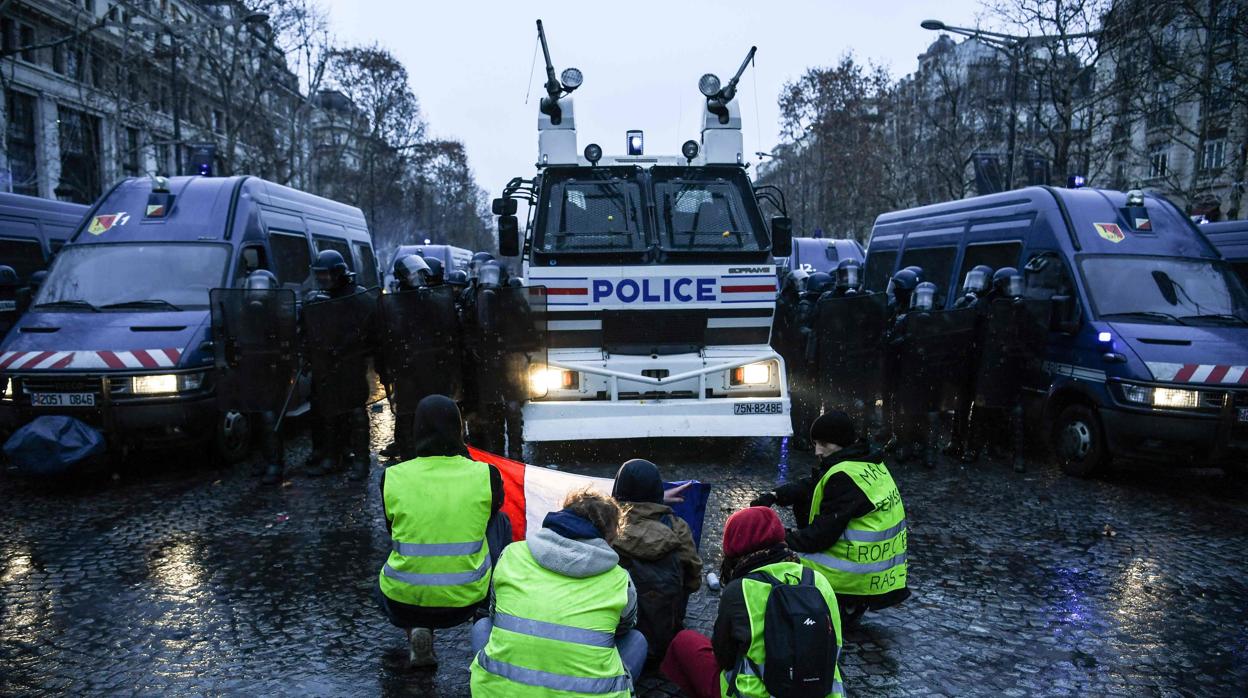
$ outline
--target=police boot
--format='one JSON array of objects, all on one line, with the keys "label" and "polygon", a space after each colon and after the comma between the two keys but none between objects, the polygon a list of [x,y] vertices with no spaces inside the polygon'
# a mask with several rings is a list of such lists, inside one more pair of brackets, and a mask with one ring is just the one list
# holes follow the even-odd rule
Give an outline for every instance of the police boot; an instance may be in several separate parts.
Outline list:
[{"label": "police boot", "polygon": [[438,663],[435,652],[433,638],[433,631],[429,628],[412,628],[409,635],[409,667],[413,669],[433,669],[437,667]]},{"label": "police boot", "polygon": [[1026,471],[1024,455],[1025,445],[1025,428],[1021,406],[1015,406],[1010,414],[1010,418],[1012,430],[1013,450],[1013,470],[1019,474]]},{"label": "police boot", "polygon": [[261,480],[264,485],[275,485],[281,482],[283,475],[283,466],[279,463],[270,461],[266,468]]},{"label": "police boot", "polygon": [[940,416],[938,412],[927,412],[927,427],[924,435],[923,444],[923,463],[926,468],[935,468],[938,454],[938,445],[939,423]]},{"label": "police boot", "polygon": [[322,477],[338,469],[339,459],[325,452],[321,457],[310,463],[307,469],[306,474],[311,477]]}]

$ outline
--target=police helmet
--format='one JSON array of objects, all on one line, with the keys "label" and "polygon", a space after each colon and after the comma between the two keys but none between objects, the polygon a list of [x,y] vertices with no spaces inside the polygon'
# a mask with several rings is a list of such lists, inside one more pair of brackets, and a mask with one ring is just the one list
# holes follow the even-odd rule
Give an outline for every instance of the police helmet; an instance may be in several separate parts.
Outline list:
[{"label": "police helmet", "polygon": [[411,289],[426,286],[430,273],[430,269],[425,260],[418,255],[408,254],[397,258],[394,263],[393,272],[401,288]]},{"label": "police helmet", "polygon": [[980,294],[984,292],[989,288],[990,280],[994,271],[986,265],[977,265],[968,271],[964,279],[963,290],[966,293]]},{"label": "police helmet", "polygon": [[432,286],[444,284],[444,267],[442,261],[435,257],[425,257],[423,258],[429,270],[427,280],[427,284]]},{"label": "police helmet", "polygon": [[993,274],[992,281],[992,287],[993,291],[1000,295],[1010,297],[1017,297],[1022,295],[1022,278],[1017,269],[1013,267],[1002,267]]},{"label": "police helmet", "polygon": [[910,268],[905,268],[895,273],[892,278],[890,283],[894,290],[898,290],[908,292],[914,291],[920,281],[919,275]]},{"label": "police helmet", "polygon": [[482,266],[489,262],[494,261],[492,253],[482,251],[474,254],[471,261],[470,266],[471,275],[474,276],[479,272]]},{"label": "police helmet", "polygon": [[518,277],[510,277],[507,281],[507,286],[511,288],[520,288],[524,286],[523,280]]},{"label": "police helmet", "polygon": [[499,287],[503,280],[503,273],[501,267],[497,264],[491,261],[484,264],[478,269],[477,276],[478,284],[483,287],[491,288],[495,288]]},{"label": "police helmet", "polygon": [[456,269],[447,274],[445,278],[448,285],[460,287],[466,287],[469,281],[467,273],[465,271]]},{"label": "police helmet", "polygon": [[856,289],[860,286],[861,270],[861,264],[856,259],[844,259],[839,262],[836,269],[836,289],[841,290]]},{"label": "police helmet", "polygon": [[834,283],[833,278],[828,274],[824,272],[816,272],[809,275],[806,281],[805,290],[806,295],[817,296],[832,288]]},{"label": "police helmet", "polygon": [[338,251],[330,249],[319,252],[311,265],[311,269],[316,278],[317,284],[323,289],[334,288],[346,282],[349,277],[349,270],[343,257]]},{"label": "police helmet", "polygon": [[799,268],[790,271],[785,275],[782,286],[782,293],[786,292],[791,293],[799,294],[804,291],[805,285],[810,275],[804,270]]},{"label": "police helmet", "polygon": [[19,282],[19,278],[16,272],[11,266],[5,265],[0,265],[0,287],[16,287]]},{"label": "police helmet", "polygon": [[911,308],[915,310],[924,311],[929,311],[933,309],[935,296],[937,291],[937,285],[931,282],[921,282],[914,288],[914,292],[911,301]]},{"label": "police helmet", "polygon": [[244,287],[248,290],[273,290],[281,287],[277,278],[270,270],[258,269],[248,274],[244,282]]},{"label": "police helmet", "polygon": [[924,271],[921,266],[915,265],[909,265],[903,269],[913,272],[916,276],[917,282],[921,282],[923,279]]}]

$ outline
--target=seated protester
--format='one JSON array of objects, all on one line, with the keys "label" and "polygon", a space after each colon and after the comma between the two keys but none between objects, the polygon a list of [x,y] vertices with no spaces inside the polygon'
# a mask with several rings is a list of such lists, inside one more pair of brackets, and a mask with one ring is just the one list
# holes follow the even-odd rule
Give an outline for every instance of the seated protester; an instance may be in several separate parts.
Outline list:
[{"label": "seated protester", "polygon": [[508,547],[495,568],[490,616],[477,622],[472,631],[471,694],[477,698],[556,695],[561,696],[595,695],[628,698],[646,658],[646,640],[634,627],[636,620],[636,594],[628,573],[617,564],[619,559],[609,543],[616,538],[620,515],[619,506],[610,498],[585,489],[568,495],[563,510],[547,514],[540,529]]},{"label": "seated protester", "polygon": [[632,459],[623,464],[614,480],[613,497],[626,507],[618,538],[611,544],[620,557],[620,565],[629,572],[638,593],[638,629],[646,637],[649,648],[648,665],[657,666],[674,635],[683,628],[689,595],[701,587],[702,564],[689,525],[666,505],[662,479],[657,467],[645,459]]},{"label": "seated protester", "polygon": [[801,555],[804,564],[821,573],[834,587],[841,609],[848,623],[856,620],[867,610],[879,610],[902,602],[911,595],[907,587],[907,530],[903,504],[894,480],[878,454],[856,436],[855,425],[847,414],[835,411],[822,415],[812,424],[810,436],[820,461],[812,478],[786,484],[752,501],[751,506],[792,506],[800,528],[787,532],[788,546]]},{"label": "seated protester", "polygon": [[791,682],[800,681],[805,695],[843,696],[838,664],[841,645],[841,626],[835,593],[824,577],[804,567],[785,543],[785,530],[776,512],[764,507],[752,507],[732,514],[724,526],[722,576],[724,584],[712,639],[691,630],[682,630],[673,640],[660,668],[665,676],[693,698],[717,698],[736,695],[746,698],[765,698],[770,695],[796,695]]},{"label": "seated protester", "polygon": [[433,644],[433,630],[450,628],[470,620],[487,599],[492,569],[504,547],[511,542],[511,524],[506,515],[500,511],[505,497],[501,475],[494,466],[470,460],[463,438],[463,421],[455,402],[446,396],[432,395],[419,401],[414,416],[414,441],[417,458],[388,467],[382,472],[381,489],[386,521],[392,540],[392,550],[378,577],[377,602],[392,624],[408,632],[411,667],[418,668],[437,667]]}]

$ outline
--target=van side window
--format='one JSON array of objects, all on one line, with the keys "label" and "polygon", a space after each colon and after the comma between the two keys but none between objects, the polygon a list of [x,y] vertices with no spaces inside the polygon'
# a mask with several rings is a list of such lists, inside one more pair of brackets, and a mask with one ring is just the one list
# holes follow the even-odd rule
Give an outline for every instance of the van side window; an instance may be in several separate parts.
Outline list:
[{"label": "van side window", "polygon": [[238,262],[234,280],[239,284],[252,272],[261,269],[270,269],[264,247],[258,245],[247,245],[240,250],[238,257]]},{"label": "van side window", "polygon": [[357,283],[366,288],[372,288],[380,283],[377,270],[377,264],[376,259],[370,246],[362,243],[356,243],[355,247],[359,262],[359,272],[357,276]]},{"label": "van side window", "polygon": [[1248,289],[1248,262],[1236,262],[1231,265],[1233,269],[1240,279],[1245,288]]},{"label": "van side window", "polygon": [[868,252],[864,277],[864,287],[869,291],[881,292],[885,290],[893,272],[897,257],[897,250]]},{"label": "van side window", "polygon": [[314,241],[318,253],[327,250],[334,250],[340,253],[343,257],[349,269],[354,270],[354,265],[352,255],[348,244],[342,240],[320,237],[314,237]]},{"label": "van side window", "polygon": [[5,264],[13,268],[22,283],[26,282],[34,272],[44,269],[45,263],[41,243],[36,240],[26,240],[0,239],[0,263]]},{"label": "van side window", "polygon": [[1055,252],[1043,252],[1034,254],[1030,257],[1022,270],[1024,278],[1024,296],[1029,299],[1038,300],[1048,300],[1055,296],[1069,296],[1074,294],[1074,284],[1070,273],[1060,256]]},{"label": "van side window", "polygon": [[938,286],[934,303],[937,308],[943,307],[950,294],[951,279],[957,247],[944,247],[907,249],[902,257],[900,266],[904,268],[915,264],[923,269],[922,280],[934,283]]},{"label": "van side window", "polygon": [[1017,268],[1022,250],[1022,242],[1002,242],[1000,243],[977,244],[967,245],[961,269],[955,281],[960,287],[968,271],[978,265],[986,265],[995,271],[1004,267],[1013,267]]},{"label": "van side window", "polygon": [[273,264],[273,270],[282,284],[301,284],[308,278],[311,261],[306,238],[301,233],[287,232],[270,229],[269,242],[274,257]]}]

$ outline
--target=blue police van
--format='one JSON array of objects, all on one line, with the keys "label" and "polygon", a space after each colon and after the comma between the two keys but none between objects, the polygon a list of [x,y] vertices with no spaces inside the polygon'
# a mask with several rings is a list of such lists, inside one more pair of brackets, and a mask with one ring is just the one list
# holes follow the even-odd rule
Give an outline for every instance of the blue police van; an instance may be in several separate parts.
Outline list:
[{"label": "blue police van", "polygon": [[1029,427],[1042,429],[1064,471],[1083,476],[1093,474],[1118,456],[1196,465],[1242,466],[1248,449],[1248,295],[1243,284],[1204,234],[1171,201],[1139,192],[1032,187],[1013,191],[884,214],[877,218],[868,247],[864,275],[868,288],[882,292],[895,270],[912,264],[924,268],[923,279],[939,285],[938,307],[953,305],[962,277],[974,265],[1015,266],[1024,275],[1027,298],[1049,301],[1052,314],[1043,362],[1025,392]]},{"label": "blue police van", "polygon": [[808,273],[821,272],[832,274],[842,259],[854,259],[862,263],[864,257],[863,247],[856,240],[820,238],[793,238],[792,254],[786,258],[777,258],[778,274],[782,277],[786,270],[799,269]]},{"label": "blue police van", "polygon": [[0,192],[0,263],[12,267],[16,272],[21,283],[25,284],[35,272],[44,270],[52,257],[70,238],[90,207],[85,205]]},{"label": "blue police van", "polygon": [[1236,272],[1244,284],[1248,286],[1248,220],[1238,220],[1206,224],[1199,227],[1207,236]]},{"label": "blue police van", "polygon": [[364,216],[359,209],[252,177],[239,176],[218,178],[188,177],[123,179],[93,205],[59,253],[31,307],[0,346],[0,369],[9,379],[0,406],[0,429],[11,431],[43,414],[73,415],[104,433],[111,449],[118,451],[211,441],[226,461],[241,459],[251,447],[246,415],[219,412],[214,399],[209,294],[211,288],[236,286],[254,269],[270,269],[286,287],[299,289],[308,282],[311,259],[320,250],[337,249],[365,287],[379,284],[377,264]]}]

